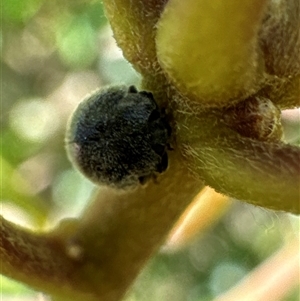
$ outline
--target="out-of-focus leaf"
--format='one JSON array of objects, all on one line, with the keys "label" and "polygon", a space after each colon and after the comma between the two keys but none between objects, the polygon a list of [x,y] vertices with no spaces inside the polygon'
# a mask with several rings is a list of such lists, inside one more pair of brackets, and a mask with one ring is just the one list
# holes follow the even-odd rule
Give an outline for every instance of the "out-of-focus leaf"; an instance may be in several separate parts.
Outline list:
[{"label": "out-of-focus leaf", "polygon": [[27,286],[23,285],[22,284],[5,277],[5,276],[0,275],[1,291],[1,296],[3,296],[6,294],[21,294],[21,296],[24,296],[24,294],[33,294],[34,292],[26,287]]},{"label": "out-of-focus leaf", "polygon": [[17,23],[21,22],[25,22],[34,15],[39,8],[43,1],[44,0],[28,0],[24,1],[20,0],[7,0],[5,1],[1,1],[2,11],[1,17],[5,20],[10,21],[16,22]]},{"label": "out-of-focus leaf", "polygon": [[[0,176],[1,188],[1,202],[8,201],[19,207],[29,214],[37,226],[42,226],[46,220],[48,209],[46,205],[40,197],[36,195],[31,195],[24,192],[31,190],[28,183],[21,175],[17,173],[11,165],[1,156],[0,159],[1,172]],[[12,180],[13,175],[15,180],[13,182]]]},{"label": "out-of-focus leaf", "polygon": [[61,59],[68,67],[75,68],[85,68],[89,66],[93,63],[95,59],[97,54],[96,41],[96,33],[90,22],[86,17],[82,17],[78,18],[74,17],[66,26],[65,22],[60,24],[58,28],[57,37],[57,43],[58,49]]}]

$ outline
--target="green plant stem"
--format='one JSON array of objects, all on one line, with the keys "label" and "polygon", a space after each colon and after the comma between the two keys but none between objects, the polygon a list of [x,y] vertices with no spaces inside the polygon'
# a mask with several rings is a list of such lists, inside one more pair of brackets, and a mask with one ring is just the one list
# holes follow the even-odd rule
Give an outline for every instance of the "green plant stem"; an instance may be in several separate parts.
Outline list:
[{"label": "green plant stem", "polygon": [[299,33],[300,29],[300,4],[299,0],[288,0],[290,1],[281,0],[279,1],[269,1],[266,14],[263,21],[259,36],[260,38],[260,45],[264,54],[266,71],[270,74],[280,78],[289,78],[300,74],[300,37]]},{"label": "green plant stem", "polygon": [[119,300],[128,289],[151,255],[161,246],[170,230],[186,207],[203,186],[200,181],[190,176],[181,157],[176,151],[171,151],[170,156],[170,167],[165,174],[158,178],[156,183],[150,183],[145,187],[122,193],[108,188],[100,189],[96,194],[95,199],[87,209],[79,223],[74,239],[83,246],[85,259],[90,263],[84,267],[85,276],[100,296],[102,301],[112,301]]},{"label": "green plant stem", "polygon": [[208,185],[215,189],[219,192],[240,200],[243,200],[251,204],[257,205],[275,210],[282,210],[298,214],[300,213],[300,191],[299,187],[300,183],[300,151],[299,147],[279,142],[263,142],[243,137],[225,127],[217,126],[218,122],[218,115],[203,114],[196,117],[192,115],[182,123],[177,133],[177,139],[180,143],[190,165],[190,169],[200,177]]},{"label": "green plant stem", "polygon": [[0,215],[1,223],[1,235],[0,248],[1,274],[14,279],[14,280],[22,282],[36,289],[50,294],[64,296],[65,300],[87,300],[92,301],[96,300],[89,293],[85,293],[81,283],[76,283],[74,277],[78,268],[78,263],[67,256],[62,243],[49,234],[38,234],[17,226],[7,221]]},{"label": "green plant stem", "polygon": [[[260,92],[259,94],[268,98],[274,102],[278,106],[282,109],[289,109],[293,108],[300,107],[300,74],[295,76],[291,76],[284,78],[273,77],[267,84]],[[299,52],[300,54],[300,49]]]},{"label": "green plant stem", "polygon": [[203,106],[219,107],[233,104],[259,90],[264,80],[264,63],[258,45],[258,34],[266,6],[267,0],[246,0],[242,1],[236,0],[223,1],[215,0],[188,0],[184,1],[178,0],[169,0],[166,5],[157,25],[156,44],[158,60],[162,68],[168,75],[171,81],[181,93],[196,101]]},{"label": "green plant stem", "polygon": [[[64,300],[87,300],[116,301],[122,298],[150,256],[158,249],[177,220],[186,207],[203,186],[200,181],[190,176],[178,152],[172,151],[170,155],[170,168],[161,176],[146,186],[123,192],[107,188],[99,189],[93,201],[78,222],[69,228],[62,224],[59,228],[48,234],[37,234],[29,232],[8,222],[3,219],[1,223],[1,272],[5,275],[29,285],[46,293],[64,297]],[[78,256],[71,252],[72,248],[79,250]]]},{"label": "green plant stem", "polygon": [[124,55],[128,61],[132,63],[135,68],[142,74],[152,73],[156,73],[161,69],[156,58],[155,35],[156,30],[155,27],[156,23],[165,4],[165,0],[149,0],[145,1],[137,0],[103,0],[104,7],[115,37],[118,44],[123,51]]}]

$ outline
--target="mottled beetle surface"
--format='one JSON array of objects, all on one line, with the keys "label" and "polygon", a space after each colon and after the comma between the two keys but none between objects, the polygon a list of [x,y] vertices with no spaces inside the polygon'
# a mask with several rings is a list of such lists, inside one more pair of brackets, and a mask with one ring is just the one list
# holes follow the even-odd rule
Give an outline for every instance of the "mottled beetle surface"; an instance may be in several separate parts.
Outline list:
[{"label": "mottled beetle surface", "polygon": [[165,118],[159,109],[153,97],[152,93],[144,91],[138,92],[134,86],[127,87],[119,86],[96,91],[81,102],[70,119],[66,139],[66,145],[69,158],[76,167],[94,183],[112,186],[118,188],[124,188],[144,183],[156,174],[165,171],[168,165],[168,159],[166,151],[171,130]]}]

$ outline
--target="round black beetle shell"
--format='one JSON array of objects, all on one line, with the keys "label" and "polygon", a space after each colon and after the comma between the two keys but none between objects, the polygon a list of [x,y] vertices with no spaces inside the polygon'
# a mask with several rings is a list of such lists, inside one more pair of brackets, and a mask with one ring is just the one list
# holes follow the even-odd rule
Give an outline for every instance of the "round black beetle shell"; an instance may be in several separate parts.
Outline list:
[{"label": "round black beetle shell", "polygon": [[144,91],[138,92],[134,86],[127,87],[123,86],[117,86],[96,91],[81,102],[73,114],[69,122],[66,138],[66,146],[69,158],[76,167],[86,176],[95,183],[121,188],[133,186],[139,183],[144,183],[156,174],[165,171],[168,165],[168,157],[166,151],[171,130],[165,118],[154,100],[152,93]]}]

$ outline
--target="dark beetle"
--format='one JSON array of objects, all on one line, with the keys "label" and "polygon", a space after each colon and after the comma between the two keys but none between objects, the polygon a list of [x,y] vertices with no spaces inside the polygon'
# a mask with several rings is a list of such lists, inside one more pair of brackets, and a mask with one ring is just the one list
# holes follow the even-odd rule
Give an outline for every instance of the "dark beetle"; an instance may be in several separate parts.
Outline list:
[{"label": "dark beetle", "polygon": [[66,146],[69,157],[75,166],[94,183],[112,186],[118,188],[124,188],[144,183],[156,174],[165,171],[168,165],[168,157],[166,151],[171,131],[168,123],[154,100],[152,93],[144,91],[138,92],[135,86],[117,86],[96,91],[81,102],[70,120],[66,138]]}]

